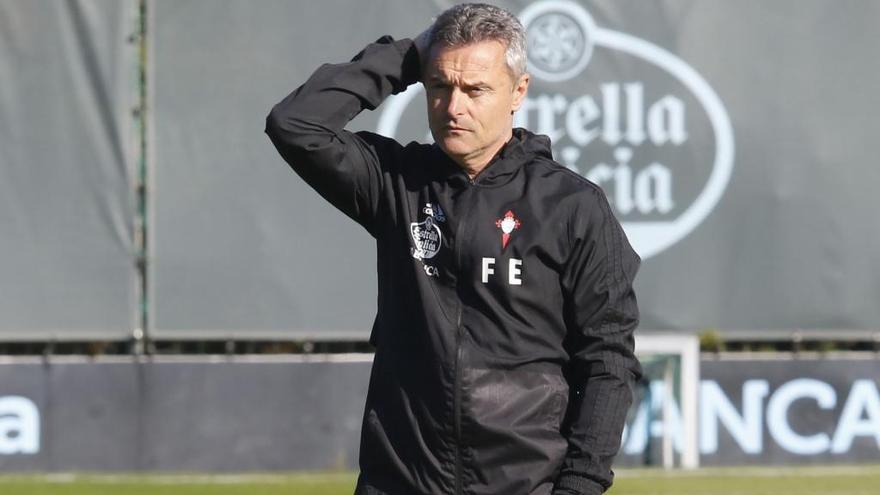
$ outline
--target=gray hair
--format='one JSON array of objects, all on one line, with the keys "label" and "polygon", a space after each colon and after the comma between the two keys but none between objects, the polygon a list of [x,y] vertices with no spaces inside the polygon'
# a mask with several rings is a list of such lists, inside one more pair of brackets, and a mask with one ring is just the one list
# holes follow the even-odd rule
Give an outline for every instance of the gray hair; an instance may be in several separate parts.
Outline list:
[{"label": "gray hair", "polygon": [[448,47],[458,47],[485,41],[498,41],[506,46],[506,64],[515,82],[526,71],[526,42],[525,31],[518,18],[506,10],[496,6],[479,3],[467,3],[454,6],[443,12],[436,20],[431,30],[429,47],[439,44]]}]

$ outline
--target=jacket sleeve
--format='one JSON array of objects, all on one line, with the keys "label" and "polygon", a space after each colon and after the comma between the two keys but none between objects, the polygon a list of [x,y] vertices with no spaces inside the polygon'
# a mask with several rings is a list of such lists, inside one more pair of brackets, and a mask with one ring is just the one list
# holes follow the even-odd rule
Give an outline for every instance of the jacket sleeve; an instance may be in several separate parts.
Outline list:
[{"label": "jacket sleeve", "polygon": [[603,193],[598,188],[584,195],[595,200],[582,202],[571,223],[569,233],[573,247],[564,269],[562,284],[565,295],[565,316],[568,329],[566,344],[570,359],[566,372],[570,390],[570,399],[562,431],[568,441],[568,451],[554,488],[553,495],[598,494],[608,489],[613,481],[611,463],[619,448],[626,416],[632,401],[632,383],[641,376],[641,368],[634,354],[634,331],[638,323],[638,309],[632,283],[640,263],[639,257],[630,246]]},{"label": "jacket sleeve", "polygon": [[348,63],[323,65],[301,86],[276,105],[267,118],[265,131],[286,162],[319,194],[374,235],[374,221],[383,191],[383,167],[389,166],[390,156],[401,147],[397,142],[371,133],[351,133],[343,129],[363,109],[373,110],[389,95],[398,93],[419,79],[420,69],[418,53],[411,39],[395,41],[387,35],[368,46]]}]

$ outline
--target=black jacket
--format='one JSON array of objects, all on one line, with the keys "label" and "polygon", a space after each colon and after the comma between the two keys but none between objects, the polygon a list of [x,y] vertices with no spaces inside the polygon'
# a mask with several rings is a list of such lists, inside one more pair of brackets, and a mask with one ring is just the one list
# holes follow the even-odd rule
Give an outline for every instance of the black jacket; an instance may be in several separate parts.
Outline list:
[{"label": "black jacket", "polygon": [[633,353],[633,333],[639,316],[631,283],[640,264],[599,187],[552,161],[549,139],[519,129],[495,159],[473,181],[435,145],[402,144],[370,132],[347,133],[343,127],[363,109],[374,109],[390,94],[400,92],[419,78],[419,60],[412,41],[384,37],[347,63],[321,66],[304,84],[275,107],[267,119],[267,134],[290,166],[321,195],[368,230],[377,241],[378,310],[370,338],[376,349],[362,428],[358,494],[550,494],[599,493],[612,484],[611,462],[619,447],[624,418],[631,401],[630,384],[641,372]]}]

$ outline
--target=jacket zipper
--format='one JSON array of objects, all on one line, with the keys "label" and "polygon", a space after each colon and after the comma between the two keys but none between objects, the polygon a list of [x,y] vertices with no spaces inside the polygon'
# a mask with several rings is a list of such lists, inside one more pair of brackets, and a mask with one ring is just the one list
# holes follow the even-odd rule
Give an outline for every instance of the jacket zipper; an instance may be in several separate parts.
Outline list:
[{"label": "jacket zipper", "polygon": [[456,445],[455,454],[455,494],[460,495],[462,492],[462,482],[461,478],[462,464],[461,425],[461,379],[462,371],[461,367],[462,345],[461,347],[462,333],[461,318],[462,310],[460,306],[458,316],[458,324],[456,332],[456,345],[454,399],[454,425]]},{"label": "jacket zipper", "polygon": [[[455,369],[454,386],[454,402],[453,406],[454,412],[455,460],[455,495],[461,495],[463,491],[462,480],[462,440],[461,430],[462,360],[463,348],[462,350],[463,328],[462,321],[463,303],[459,301],[456,326],[456,352],[454,365]],[[467,199],[465,212],[456,230],[455,244],[456,248],[456,267],[461,269],[461,233],[465,230],[464,226],[468,218],[468,214],[471,210],[470,205],[474,182],[471,178],[467,177],[466,193]],[[456,286],[460,283],[457,279]]]}]

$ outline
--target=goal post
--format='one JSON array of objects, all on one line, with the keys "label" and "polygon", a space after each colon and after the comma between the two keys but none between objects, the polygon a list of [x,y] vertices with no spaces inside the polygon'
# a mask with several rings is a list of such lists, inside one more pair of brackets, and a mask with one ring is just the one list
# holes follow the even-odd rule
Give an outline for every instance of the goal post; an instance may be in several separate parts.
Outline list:
[{"label": "goal post", "polygon": [[[663,384],[662,401],[662,412],[663,432],[661,454],[663,468],[671,468],[675,466],[675,456],[673,448],[673,435],[680,425],[681,431],[680,467],[687,469],[699,468],[698,435],[698,396],[700,379],[699,368],[700,359],[699,340],[696,335],[649,333],[635,336],[635,353],[643,363],[646,377],[649,381],[661,380]],[[674,424],[677,418],[672,411],[674,399],[678,399],[681,425]]]}]

